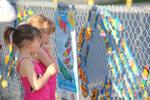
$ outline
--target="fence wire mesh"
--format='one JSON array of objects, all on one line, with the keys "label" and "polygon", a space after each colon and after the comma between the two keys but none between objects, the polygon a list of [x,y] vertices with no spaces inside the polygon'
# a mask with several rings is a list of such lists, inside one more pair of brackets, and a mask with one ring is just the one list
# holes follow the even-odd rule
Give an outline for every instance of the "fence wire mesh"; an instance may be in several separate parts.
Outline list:
[{"label": "fence wire mesh", "polygon": [[[135,58],[140,69],[142,71],[145,65],[150,65],[150,8],[141,8],[135,7],[129,8],[121,6],[99,6],[99,8],[107,9],[108,10],[115,16],[116,16],[121,20],[124,25],[126,29],[125,30],[121,35],[120,37],[122,38],[122,37],[126,36],[128,45],[131,50],[132,53]],[[18,9],[18,10],[22,10],[28,8],[32,8],[36,15],[37,14],[43,14],[49,18],[52,18],[50,19],[54,20],[54,14],[57,9],[57,7],[56,3],[53,3],[49,2],[49,0],[23,0],[20,0],[16,1]],[[8,88],[4,89],[0,86],[0,99],[7,100],[18,100],[22,99],[23,91],[22,92],[22,87],[18,78],[18,76],[15,71],[15,73],[14,77],[9,77],[8,80],[9,85]],[[91,8],[90,6],[82,5],[75,5],[75,14],[76,26],[75,28],[77,33],[81,30],[81,26],[85,24],[87,21],[89,11]],[[3,36],[2,34],[4,30],[4,27],[11,25],[13,26],[13,22],[9,23],[0,23],[0,39],[3,40]],[[3,45],[2,49],[0,53],[0,58],[3,59],[6,54],[6,47]],[[73,1],[75,0],[65,0],[65,2],[70,4],[75,2]],[[50,39],[50,43],[51,41],[53,45],[55,45],[54,40],[54,36]],[[148,90],[148,96],[150,96],[150,92]],[[3,71],[7,68],[2,67]],[[114,98],[116,100],[117,100],[115,96]]]}]

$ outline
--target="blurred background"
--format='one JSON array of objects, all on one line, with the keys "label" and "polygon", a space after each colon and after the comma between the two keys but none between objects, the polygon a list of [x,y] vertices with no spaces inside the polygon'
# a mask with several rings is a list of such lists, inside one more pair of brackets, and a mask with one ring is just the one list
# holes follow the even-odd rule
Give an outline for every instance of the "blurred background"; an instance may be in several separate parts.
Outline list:
[{"label": "blurred background", "polygon": [[[75,17],[76,21],[76,27],[77,34],[80,30],[82,25],[86,23],[86,20],[88,16],[88,13],[91,8],[92,7],[87,5],[95,5],[93,4],[100,5],[112,5],[105,8],[107,8],[111,11],[113,15],[119,17],[119,18],[125,25],[127,29],[125,31],[122,35],[122,36],[127,35],[127,40],[129,47],[130,47],[133,54],[136,58],[138,65],[140,65],[140,69],[142,70],[146,64],[150,65],[150,41],[150,27],[149,29],[150,23],[150,11],[150,0],[7,0],[11,2],[14,7],[16,7],[16,12],[18,11],[22,8],[31,8],[36,12],[34,13],[39,13],[43,14],[48,17],[53,19],[54,17],[54,12],[56,11],[56,7],[57,6],[52,3],[48,3],[49,1],[57,4],[57,2],[61,1],[66,2],[72,4],[77,4],[77,8]],[[22,88],[19,81],[18,74],[17,76],[16,72],[13,78],[8,78],[10,84],[8,88],[4,89],[3,90],[0,86],[0,100],[1,100],[1,96],[3,96],[4,100],[20,100],[20,97],[21,99],[23,94],[22,92]],[[0,33],[2,33],[5,26],[10,25],[14,25],[13,21],[10,23],[0,23]],[[0,56],[4,56],[6,52],[5,53],[6,49],[4,47],[0,53]],[[2,38],[2,34],[0,34],[0,41]],[[131,7],[129,10],[125,6]],[[150,97],[150,91],[148,91],[149,95]],[[114,5],[118,5],[115,8]],[[115,97],[118,97],[117,93]],[[52,43],[53,41],[55,39],[52,39]],[[115,98],[114,100],[119,100]],[[140,49],[141,50],[143,51],[141,53]],[[150,90],[149,88],[146,90]],[[96,60],[99,61],[99,59]],[[84,5],[79,5],[82,4]],[[11,92],[14,91],[16,92]],[[134,99],[137,100],[139,99]]]},{"label": "blurred background", "polygon": [[[129,5],[138,6],[150,6],[150,0],[65,0],[66,1],[73,1],[74,3],[81,4],[87,4],[91,5],[95,4],[100,5],[126,5],[131,6]],[[18,0],[21,1],[49,1],[53,2],[64,1],[64,0]],[[16,0],[8,0],[12,2],[18,1]]]}]

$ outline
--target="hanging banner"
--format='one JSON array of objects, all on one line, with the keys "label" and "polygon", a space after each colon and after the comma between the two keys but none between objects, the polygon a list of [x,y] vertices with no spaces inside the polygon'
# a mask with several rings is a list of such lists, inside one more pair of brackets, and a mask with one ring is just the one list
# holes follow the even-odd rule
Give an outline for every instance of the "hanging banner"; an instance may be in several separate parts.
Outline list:
[{"label": "hanging banner", "polygon": [[77,74],[77,69],[76,62],[77,64],[76,55],[76,44],[74,44],[76,39],[75,37],[76,35],[74,27],[75,23],[74,16],[74,11],[71,9],[66,5],[59,5],[62,3],[58,4],[58,12],[57,10],[55,14],[56,28],[55,41],[56,47],[56,51],[57,59],[60,71],[59,70],[58,79],[58,83],[57,81],[58,89],[58,94],[60,95],[62,100],[74,100],[71,98],[74,98],[76,100],[75,97],[76,99],[75,93],[77,93],[77,85],[76,87],[77,81],[77,77],[76,72]]},{"label": "hanging banner", "polygon": [[79,90],[80,95],[80,99],[95,100],[111,99],[111,81],[108,76],[107,58],[106,51],[105,43],[102,36],[101,36],[97,27],[95,27],[97,23],[96,18],[97,20],[97,8],[95,7],[93,7],[89,12],[88,22],[86,24],[82,26],[81,30],[78,35],[77,49],[78,51],[78,68],[80,91]]}]

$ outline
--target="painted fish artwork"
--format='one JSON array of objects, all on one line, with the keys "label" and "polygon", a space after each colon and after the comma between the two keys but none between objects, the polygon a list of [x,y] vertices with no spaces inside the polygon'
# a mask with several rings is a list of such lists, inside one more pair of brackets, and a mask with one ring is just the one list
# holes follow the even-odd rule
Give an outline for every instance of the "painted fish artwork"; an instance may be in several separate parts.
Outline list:
[{"label": "painted fish artwork", "polygon": [[92,90],[92,95],[90,96],[91,98],[91,100],[98,100],[99,92],[100,91],[96,88]]},{"label": "painted fish artwork", "polygon": [[92,38],[92,28],[91,27],[87,27],[85,30],[85,38],[87,42]]},{"label": "painted fish artwork", "polygon": [[82,84],[81,84],[80,88],[82,92],[82,94],[85,98],[86,97],[89,95],[88,87],[86,85]]},{"label": "painted fish artwork", "polygon": [[79,32],[77,44],[77,49],[79,53],[82,47],[83,42],[83,38],[84,36],[83,35],[84,29],[83,25],[80,32]]},{"label": "painted fish artwork", "polygon": [[23,10],[18,12],[17,17],[18,22],[20,23],[26,21],[27,21],[28,18],[34,14],[34,10],[30,8],[26,8]]},{"label": "painted fish artwork", "polygon": [[65,44],[66,49],[68,46],[69,46],[71,42],[71,38],[69,36]]},{"label": "painted fish artwork", "polygon": [[72,78],[68,71],[64,66],[62,62],[61,62],[59,58],[58,57],[58,62],[61,74],[63,75],[65,79],[72,81]]},{"label": "painted fish artwork", "polygon": [[71,58],[67,57],[69,58],[65,58],[64,60],[64,64],[68,65],[70,62]]},{"label": "painted fish artwork", "polygon": [[69,11],[68,14],[68,20],[72,27],[76,26],[75,25],[74,12],[73,11]]},{"label": "painted fish artwork", "polygon": [[66,28],[67,28],[66,22],[64,22],[62,18],[60,17],[62,16],[58,16],[58,20],[60,28],[65,32],[66,32]]},{"label": "painted fish artwork", "polygon": [[86,84],[88,84],[88,78],[85,72],[82,68],[83,67],[79,67],[79,78]]},{"label": "painted fish artwork", "polygon": [[70,53],[72,49],[71,50],[71,46],[69,47],[64,51],[63,56],[65,57],[69,56]]}]

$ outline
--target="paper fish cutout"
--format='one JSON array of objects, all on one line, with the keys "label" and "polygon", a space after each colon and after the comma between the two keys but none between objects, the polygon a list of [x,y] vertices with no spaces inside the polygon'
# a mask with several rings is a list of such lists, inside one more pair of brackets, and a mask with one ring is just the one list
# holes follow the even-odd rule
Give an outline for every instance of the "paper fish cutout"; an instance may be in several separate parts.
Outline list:
[{"label": "paper fish cutout", "polygon": [[69,36],[68,39],[66,43],[65,44],[66,49],[70,44],[71,42],[71,38]]},{"label": "paper fish cutout", "polygon": [[8,71],[7,76],[9,77],[10,76],[14,66],[15,66],[15,61],[12,61],[12,63],[9,68]]},{"label": "paper fish cutout", "polygon": [[73,80],[71,76],[67,70],[64,66],[62,62],[61,62],[59,58],[58,57],[58,62],[60,70],[60,71],[64,77],[66,79],[72,81]]},{"label": "paper fish cutout", "polygon": [[140,85],[140,86],[143,90],[146,85],[148,79],[149,71],[149,67],[150,66],[146,65],[143,70],[142,75],[143,79]]},{"label": "paper fish cutout", "polygon": [[29,9],[25,9],[24,11],[19,12],[17,16],[18,18],[19,23],[20,23],[27,20],[28,18],[34,14],[34,12],[30,7]]},{"label": "paper fish cutout", "polygon": [[79,55],[78,55],[77,59],[78,65],[78,69],[81,65],[81,60]]},{"label": "paper fish cutout", "polygon": [[9,51],[11,54],[12,50],[12,44],[10,44],[9,47]]},{"label": "paper fish cutout", "polygon": [[140,86],[143,90],[146,84],[146,80],[142,80],[141,84],[140,85]]},{"label": "paper fish cutout", "polygon": [[109,92],[107,90],[105,93],[106,97],[110,96],[109,95]]},{"label": "paper fish cutout", "polygon": [[83,67],[79,67],[79,77],[84,83],[88,84],[88,80],[86,75],[83,69],[81,68]]},{"label": "paper fish cutout", "polygon": [[5,58],[5,64],[8,64],[10,58],[9,55],[6,55]]},{"label": "paper fish cutout", "polygon": [[70,54],[71,50],[71,45],[70,48],[69,46],[63,54],[64,57],[66,57]]},{"label": "paper fish cutout", "polygon": [[111,47],[107,47],[106,49],[108,54],[111,54],[112,52],[112,48]]},{"label": "paper fish cutout", "polygon": [[87,27],[85,31],[85,37],[87,42],[91,39],[92,35],[92,28],[88,27]]},{"label": "paper fish cutout", "polygon": [[23,16],[24,15],[19,12],[17,16],[18,17],[18,21],[21,22],[22,22],[23,18],[22,19]]},{"label": "paper fish cutout", "polygon": [[104,38],[106,38],[106,35],[104,31],[101,27],[100,25],[97,25],[98,30],[100,31],[100,35]]},{"label": "paper fish cutout", "polygon": [[28,9],[28,15],[30,16],[34,14],[34,11],[32,9]]},{"label": "paper fish cutout", "polygon": [[89,91],[87,86],[82,84],[81,84],[80,88],[82,92],[82,94],[85,98],[86,97],[89,95]]},{"label": "paper fish cutout", "polygon": [[1,84],[2,84],[2,88],[5,89],[7,86],[8,88],[8,82],[5,80],[3,80]]},{"label": "paper fish cutout", "polygon": [[23,14],[24,17],[27,16],[27,12],[25,10]]},{"label": "paper fish cutout", "polygon": [[143,97],[148,97],[148,94],[146,90],[145,90],[143,95],[145,96]]},{"label": "paper fish cutout", "polygon": [[66,32],[66,26],[67,28],[66,22],[64,22],[60,16],[58,16],[58,20],[60,28],[65,32]]},{"label": "paper fish cutout", "polygon": [[80,33],[79,31],[78,40],[77,47],[79,53],[82,47],[83,41],[83,35],[84,27],[82,27]]},{"label": "paper fish cutout", "polygon": [[98,98],[99,92],[100,91],[96,88],[92,90],[92,95],[90,96],[91,98],[91,100],[97,100]]},{"label": "paper fish cutout", "polygon": [[67,65],[66,65],[68,69],[72,69],[73,67],[73,65],[69,65],[71,64]]},{"label": "paper fish cutout", "polygon": [[104,39],[106,36],[106,35],[104,31],[104,30],[101,31],[101,35]]},{"label": "paper fish cutout", "polygon": [[147,80],[148,78],[149,73],[149,69],[148,65],[146,65],[143,70],[142,75],[144,80]]},{"label": "paper fish cutout", "polygon": [[[111,54],[112,52],[112,48],[111,48],[109,43],[107,37],[103,37],[104,39],[104,41],[106,45],[106,49],[108,54]],[[105,33],[105,35],[106,35],[106,34]]]},{"label": "paper fish cutout", "polygon": [[75,25],[74,14],[74,12],[73,11],[69,11],[68,14],[68,20],[72,27],[76,26]]},{"label": "paper fish cutout", "polygon": [[64,63],[65,65],[66,63],[66,65],[70,63],[71,58],[65,58]]}]

